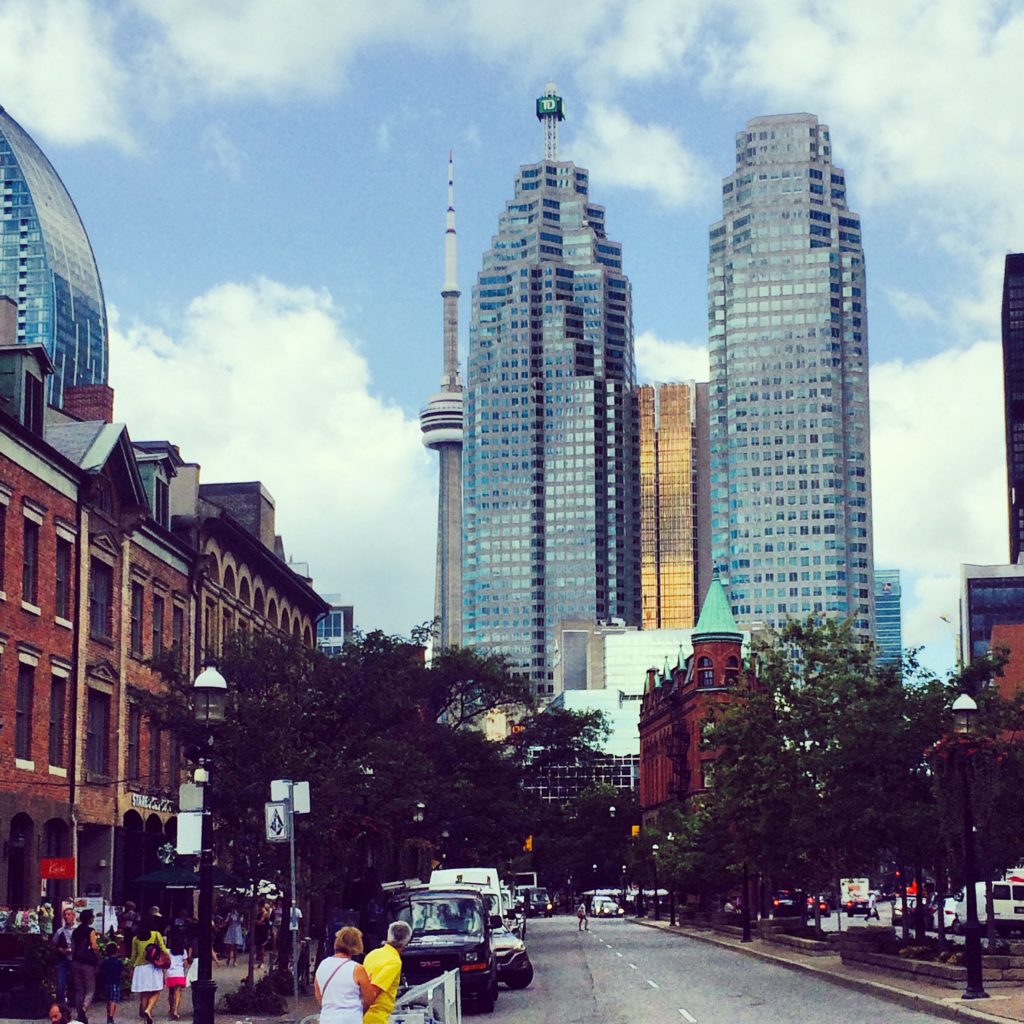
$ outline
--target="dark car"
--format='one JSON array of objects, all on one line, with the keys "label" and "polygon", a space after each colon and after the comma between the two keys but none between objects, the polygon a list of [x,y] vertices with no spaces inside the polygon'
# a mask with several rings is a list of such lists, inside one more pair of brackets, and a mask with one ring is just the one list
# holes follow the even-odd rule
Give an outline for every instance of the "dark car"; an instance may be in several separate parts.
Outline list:
[{"label": "dark car", "polygon": [[533,981],[534,970],[527,951],[525,942],[503,925],[492,930],[492,947],[497,963],[498,980],[511,989],[524,989]]},{"label": "dark car", "polygon": [[435,889],[422,887],[396,889],[388,898],[388,911],[392,918],[406,921],[413,929],[411,940],[402,952],[403,976],[410,986],[419,985],[454,969],[459,971],[462,998],[471,1000],[485,1013],[492,1012],[498,996],[498,962],[492,944],[494,922],[488,912],[485,900],[479,889],[454,887]]},{"label": "dark car", "polygon": [[852,917],[862,913],[865,917],[871,916],[870,904],[867,897],[856,896],[848,898],[843,902],[843,909],[847,917]]},{"label": "dark car", "polygon": [[799,890],[777,890],[773,895],[771,902],[771,915],[776,918],[787,917],[801,917],[806,915],[806,903],[807,897],[805,893]]},{"label": "dark car", "polygon": [[[832,903],[831,898],[825,895],[818,896],[818,911],[821,918],[831,917]],[[808,896],[806,900],[807,916],[813,918],[815,914],[815,900],[813,896]]]},{"label": "dark car", "polygon": [[531,887],[525,892],[525,913],[527,917],[536,916],[551,917],[554,911],[554,905],[548,894],[547,890],[543,888]]}]

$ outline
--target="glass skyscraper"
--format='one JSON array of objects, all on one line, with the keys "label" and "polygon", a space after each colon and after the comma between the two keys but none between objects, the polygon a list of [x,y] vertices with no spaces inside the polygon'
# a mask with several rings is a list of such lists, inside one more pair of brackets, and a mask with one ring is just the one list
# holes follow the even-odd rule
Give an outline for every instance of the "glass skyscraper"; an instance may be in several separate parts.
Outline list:
[{"label": "glass skyscraper", "polygon": [[108,326],[100,278],[91,246],[73,201],[50,162],[28,134],[0,106],[0,179],[3,203],[0,218],[0,295],[8,296],[18,304],[17,333],[19,344],[43,343],[56,368],[49,382],[49,402],[62,406],[64,387],[108,382]]},{"label": "glass skyscraper", "polygon": [[590,201],[587,171],[557,157],[557,118],[561,118],[561,102],[551,87],[538,103],[538,117],[545,122],[546,160],[521,167],[473,290],[465,411],[464,472],[463,643],[504,654],[531,680],[538,694],[552,694],[559,622],[570,619],[639,621],[639,578],[637,425],[630,283],[622,270],[622,246],[606,237],[604,208]]},{"label": "glass skyscraper", "polygon": [[900,569],[875,569],[874,574],[876,629],[875,638],[878,650],[878,661],[883,664],[895,664],[900,662],[902,655],[902,641],[901,588]]},{"label": "glass skyscraper", "polygon": [[1024,253],[1007,254],[1005,259],[1002,306],[1002,342],[1006,450],[1008,493],[1010,563],[1016,563],[1024,550]]},{"label": "glass skyscraper", "polygon": [[736,170],[723,181],[723,218],[711,226],[709,267],[711,536],[712,556],[740,623],[779,626],[788,618],[817,614],[850,618],[861,634],[874,635],[874,600],[869,435],[867,303],[860,217],[847,208],[845,173],[833,164],[829,129],[811,114],[755,117],[736,138]]}]

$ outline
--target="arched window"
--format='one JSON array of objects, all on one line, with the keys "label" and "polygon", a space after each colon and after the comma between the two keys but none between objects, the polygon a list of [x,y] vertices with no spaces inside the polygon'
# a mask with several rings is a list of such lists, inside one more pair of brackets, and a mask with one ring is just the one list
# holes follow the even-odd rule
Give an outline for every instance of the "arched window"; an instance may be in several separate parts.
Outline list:
[{"label": "arched window", "polygon": [[239,590],[239,598],[242,603],[247,606],[251,605],[251,594],[249,582],[244,576],[241,580]]},{"label": "arched window", "polygon": [[698,659],[697,682],[698,688],[712,688],[714,685],[714,669],[712,660],[706,656],[702,656]]},{"label": "arched window", "polygon": [[265,612],[264,601],[264,594],[262,588],[257,586],[255,590],[253,601],[253,609],[256,615],[263,617]]},{"label": "arched window", "polygon": [[236,579],[234,571],[231,566],[227,566],[224,571],[223,578],[223,587],[233,596],[237,595],[236,584]]},{"label": "arched window", "polygon": [[738,684],[739,680],[740,664],[739,660],[736,656],[731,656],[727,659],[725,671],[725,686],[732,687]]},{"label": "arched window", "polygon": [[276,627],[278,624],[278,610],[277,603],[275,598],[270,598],[267,603],[266,617],[270,624]]}]

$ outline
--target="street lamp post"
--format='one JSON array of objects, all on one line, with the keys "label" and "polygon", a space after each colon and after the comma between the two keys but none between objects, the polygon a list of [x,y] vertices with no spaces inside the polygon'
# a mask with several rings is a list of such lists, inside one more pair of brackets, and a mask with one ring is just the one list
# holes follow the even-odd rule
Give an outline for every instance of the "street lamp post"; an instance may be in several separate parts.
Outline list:
[{"label": "street lamp post", "polygon": [[660,907],[659,896],[658,873],[658,860],[659,844],[652,844],[653,862],[654,892],[654,920],[660,920]]},{"label": "street lamp post", "polygon": [[[675,896],[676,896],[675,888],[670,871],[669,888],[669,902],[670,924],[673,928],[677,925]],[[667,835],[667,839],[670,843],[674,843],[675,839],[674,833],[670,831]]]},{"label": "street lamp post", "polygon": [[208,730],[204,750],[195,773],[195,782],[202,787],[203,799],[201,831],[199,909],[198,978],[192,985],[193,1016],[194,1024],[214,1024],[216,986],[212,973],[213,897],[213,844],[212,809],[209,802],[210,764],[213,740],[213,730],[225,720],[227,688],[225,679],[214,666],[207,664],[193,683],[194,719]]},{"label": "street lamp post", "polygon": [[745,943],[752,941],[749,872],[748,865],[745,860],[742,867],[743,873],[742,937],[741,941]]},{"label": "street lamp post", "polygon": [[[965,944],[965,964],[967,971],[967,981],[962,999],[989,998],[983,987],[981,945],[981,928],[977,912],[976,863],[973,812],[966,750],[960,750],[963,793],[963,838],[966,905],[966,919],[963,927]],[[974,717],[977,712],[977,704],[968,694],[962,693],[953,704],[954,728],[957,734],[965,737],[971,734]]]},{"label": "street lamp post", "polygon": [[626,912],[627,886],[627,880],[626,875],[627,867],[624,863],[621,868],[621,887],[622,891],[621,908],[624,917]]}]

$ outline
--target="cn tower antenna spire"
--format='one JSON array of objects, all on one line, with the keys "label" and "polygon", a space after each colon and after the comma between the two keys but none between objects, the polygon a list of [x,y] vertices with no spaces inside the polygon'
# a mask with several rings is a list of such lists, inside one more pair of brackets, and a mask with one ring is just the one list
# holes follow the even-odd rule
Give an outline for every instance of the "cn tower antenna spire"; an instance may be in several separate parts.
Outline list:
[{"label": "cn tower antenna spire", "polygon": [[549,82],[546,86],[543,95],[536,100],[536,115],[538,120],[542,122],[544,132],[545,154],[545,159],[552,160],[559,160],[559,124],[564,118],[564,106],[563,99],[557,94],[557,88],[553,82]]}]

